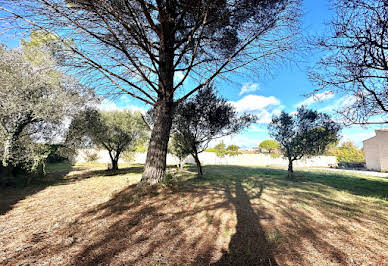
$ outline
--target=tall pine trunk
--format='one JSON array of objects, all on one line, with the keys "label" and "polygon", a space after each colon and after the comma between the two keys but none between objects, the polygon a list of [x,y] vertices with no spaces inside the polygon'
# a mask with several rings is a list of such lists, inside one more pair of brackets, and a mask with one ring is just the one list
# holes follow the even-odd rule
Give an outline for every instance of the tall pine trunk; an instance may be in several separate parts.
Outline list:
[{"label": "tall pine trunk", "polygon": [[163,177],[166,167],[167,148],[170,135],[170,131],[172,126],[174,103],[174,78],[175,36],[176,32],[174,32],[175,25],[176,7],[175,1],[166,1],[166,8],[159,12],[160,29],[159,36],[160,40],[159,57],[159,69],[158,98],[155,107],[154,123],[148,148],[145,166],[141,181],[143,183],[154,184],[159,182]]},{"label": "tall pine trunk", "polygon": [[162,100],[158,102],[156,106],[156,110],[154,120],[154,125],[152,131],[147,153],[146,162],[144,170],[141,181],[143,183],[154,184],[159,182],[163,177],[166,167],[166,160],[168,143],[172,124],[173,112],[173,103]]}]

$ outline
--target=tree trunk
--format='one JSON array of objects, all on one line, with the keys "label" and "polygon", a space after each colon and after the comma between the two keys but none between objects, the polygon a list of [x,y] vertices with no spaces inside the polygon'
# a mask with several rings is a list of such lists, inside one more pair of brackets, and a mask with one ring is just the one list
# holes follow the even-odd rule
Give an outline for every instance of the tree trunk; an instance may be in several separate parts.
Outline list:
[{"label": "tree trunk", "polygon": [[176,5],[174,1],[166,1],[166,8],[160,10],[159,15],[160,26],[159,41],[160,45],[159,50],[159,68],[158,99],[154,106],[155,110],[154,123],[148,148],[145,166],[141,181],[143,183],[154,184],[159,182],[163,177],[166,167],[167,148],[172,124],[174,103],[174,75],[175,39],[176,31],[174,33],[176,12]]},{"label": "tree trunk", "polygon": [[143,183],[154,184],[159,182],[163,177],[166,168],[166,164],[167,148],[172,124],[173,112],[173,103],[163,100],[157,102],[155,115],[154,120],[154,125],[152,130],[151,137],[148,148],[145,166],[141,181]]},{"label": "tree trunk", "polygon": [[293,161],[290,157],[288,160],[289,160],[288,169],[288,176],[286,176],[290,179],[294,178],[293,171]]},{"label": "tree trunk", "polygon": [[113,171],[118,170],[118,160],[114,159],[112,161],[112,170],[115,170]]},{"label": "tree trunk", "polygon": [[203,176],[203,173],[201,163],[198,157],[198,155],[199,154],[195,153],[191,156],[193,156],[196,163],[197,167],[198,176],[201,177]]}]

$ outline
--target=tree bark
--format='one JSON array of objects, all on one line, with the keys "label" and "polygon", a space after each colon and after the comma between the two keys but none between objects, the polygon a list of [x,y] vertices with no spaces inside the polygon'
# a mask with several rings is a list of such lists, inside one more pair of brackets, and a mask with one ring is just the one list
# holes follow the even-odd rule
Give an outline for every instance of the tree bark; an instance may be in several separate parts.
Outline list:
[{"label": "tree bark", "polygon": [[175,39],[174,24],[176,13],[175,11],[176,7],[174,1],[166,1],[166,8],[159,11],[160,31],[159,36],[160,40],[159,57],[159,72],[158,95],[158,99],[154,107],[156,111],[154,119],[154,123],[148,148],[145,166],[141,181],[143,183],[154,184],[159,182],[163,177],[166,167],[167,148],[172,124],[174,104],[174,55],[175,57],[174,47]]},{"label": "tree bark", "polygon": [[118,164],[119,156],[119,152],[118,154],[117,152],[115,156],[112,155],[112,151],[108,150],[112,165],[112,169],[110,169],[115,171],[118,170]]},{"label": "tree bark", "polygon": [[118,170],[118,160],[114,159],[112,161],[112,170],[115,170],[113,171]]},{"label": "tree bark", "polygon": [[200,160],[199,161],[198,153],[195,153],[191,155],[193,156],[196,163],[197,167],[198,176],[201,177],[203,176],[203,172]]},{"label": "tree bark", "polygon": [[145,166],[141,181],[143,183],[154,184],[159,182],[163,177],[166,167],[166,160],[168,143],[172,124],[173,112],[173,103],[171,100],[170,102],[163,100],[157,102],[154,123],[148,148]]},{"label": "tree bark", "polygon": [[286,176],[290,179],[294,178],[293,171],[293,160],[290,158],[288,158],[289,162],[288,167],[288,176]]}]

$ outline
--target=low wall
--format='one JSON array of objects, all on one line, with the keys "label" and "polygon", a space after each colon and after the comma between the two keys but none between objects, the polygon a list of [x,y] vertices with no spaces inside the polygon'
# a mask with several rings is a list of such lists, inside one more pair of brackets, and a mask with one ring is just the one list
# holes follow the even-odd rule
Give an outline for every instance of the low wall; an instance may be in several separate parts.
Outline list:
[{"label": "low wall", "polygon": [[[265,154],[243,154],[235,156],[226,156],[222,158],[216,156],[216,154],[211,152],[204,152],[199,155],[200,160],[202,164],[221,165],[253,165],[264,166],[268,165],[273,166],[288,166],[288,160],[282,157],[274,158],[269,155]],[[316,156],[314,157],[301,159],[294,162],[294,166],[299,167],[328,167],[332,165],[336,165],[337,161],[335,156]],[[186,163],[195,163],[193,158],[190,157],[186,159]]]},{"label": "low wall", "polygon": [[[86,149],[81,149],[83,150],[78,150],[78,152],[74,160],[77,163],[81,163],[86,162],[86,152],[96,152],[98,155],[98,160],[95,162],[104,163],[110,163],[111,161],[108,151],[104,150]],[[134,163],[145,163],[146,159],[146,153],[136,153],[133,161],[130,162]],[[178,159],[169,153],[167,156],[167,164],[178,164]],[[121,163],[125,162],[121,157],[118,162]]]},{"label": "low wall", "polygon": [[[266,154],[243,154],[235,156],[226,156],[221,158],[216,156],[216,154],[211,152],[204,152],[198,155],[202,164],[215,165],[247,165],[268,166],[266,165],[275,166],[288,166],[288,160],[282,157],[274,158]],[[301,159],[294,162],[294,166],[299,167],[328,167],[332,165],[336,165],[337,161],[335,156],[316,156],[314,157]],[[108,152],[104,150],[97,151],[99,158],[96,162],[106,163],[110,163],[110,160]],[[146,153],[136,153],[133,163],[145,163],[146,157]],[[80,150],[75,159],[76,162],[85,162],[85,150]],[[167,164],[178,164],[178,159],[169,153],[167,159]],[[185,163],[195,164],[195,162],[191,155],[185,159]],[[121,158],[118,162],[124,162]]]}]

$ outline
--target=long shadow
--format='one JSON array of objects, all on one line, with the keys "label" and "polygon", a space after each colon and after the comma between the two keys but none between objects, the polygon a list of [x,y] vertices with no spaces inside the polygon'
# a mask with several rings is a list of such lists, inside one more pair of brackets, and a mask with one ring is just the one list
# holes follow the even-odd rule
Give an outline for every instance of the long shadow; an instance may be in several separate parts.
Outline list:
[{"label": "long shadow", "polygon": [[232,237],[230,242],[228,251],[223,251],[223,255],[221,259],[212,265],[277,265],[277,263],[273,256],[274,246],[267,241],[266,235],[260,224],[260,219],[271,219],[271,217],[266,217],[264,213],[259,216],[257,215],[250,202],[251,199],[260,197],[263,191],[263,187],[260,183],[260,191],[255,195],[250,197],[244,189],[240,179],[235,182],[235,197],[233,197],[231,192],[228,188],[225,192],[226,196],[230,203],[232,203],[235,208],[237,219],[236,232]]},{"label": "long shadow", "polygon": [[[354,195],[376,197],[384,200],[388,200],[388,180],[383,178],[366,176],[366,177],[355,176],[348,174],[334,173],[330,172],[304,171],[295,171],[296,179],[295,181],[290,181],[285,178],[287,175],[287,171],[282,169],[276,169],[260,167],[238,166],[231,166],[227,165],[217,166],[207,166],[213,172],[217,172],[218,169],[225,171],[225,169],[230,169],[231,173],[241,174],[246,176],[253,175],[267,176],[273,179],[274,177],[279,179],[287,180],[279,184],[279,185],[292,186],[309,182],[325,185],[342,191],[346,191]],[[207,170],[205,165],[204,169]]]},{"label": "long shadow", "polygon": [[[33,179],[31,183],[27,186],[21,185],[6,187],[0,187],[0,215],[4,215],[9,211],[20,201],[50,186],[63,185],[78,181],[92,177],[105,176],[112,176],[131,173],[141,173],[143,170],[143,166],[134,166],[120,169],[116,171],[104,170],[97,170],[83,171],[88,169],[83,167],[75,167],[68,164],[55,164],[49,166],[47,170],[47,176]],[[75,170],[82,171],[79,173],[69,176],[68,175],[69,173]]]},{"label": "long shadow", "polygon": [[[140,194],[137,186],[133,185],[113,195],[110,200],[86,210],[73,221],[60,230],[52,233],[65,240],[59,244],[51,239],[44,241],[39,245],[33,245],[27,250],[22,250],[9,260],[9,264],[27,257],[49,256],[66,253],[72,254],[68,264],[75,265],[89,265],[117,263],[131,265],[209,265],[214,259],[218,244],[217,239],[223,232],[224,228],[219,217],[228,212],[237,217],[236,231],[229,243],[225,243],[229,250],[217,254],[218,260],[212,265],[278,265],[274,257],[276,246],[268,237],[263,228],[262,222],[273,217],[265,213],[261,207],[254,206],[255,198],[264,203],[266,197],[261,197],[264,188],[268,191],[275,188],[285,194],[288,186],[301,186],[305,189],[318,183],[316,179],[327,178],[321,175],[303,176],[296,182],[285,180],[286,171],[277,169],[228,166],[206,166],[205,171],[209,174],[202,179],[192,179],[184,181],[179,191],[167,190],[161,191],[152,187]],[[283,225],[294,230],[290,233],[284,232],[291,239],[301,243],[305,238],[314,243],[317,250],[324,252],[340,264],[346,264],[346,254],[322,237],[320,225],[306,213],[283,203],[266,202],[270,205],[274,205],[289,220]],[[345,205],[330,199],[328,194],[316,200],[336,209],[343,208],[357,215],[357,209],[353,210],[351,205]],[[304,199],[306,205],[310,203],[309,199],[317,196],[312,191],[295,194],[296,199],[301,203]],[[300,253],[296,246],[292,246],[288,248],[300,262],[305,255]],[[120,173],[141,172],[142,166],[122,169]],[[92,171],[93,175],[110,175],[105,171]],[[279,263],[279,254],[275,253]],[[353,177],[342,176],[351,180]]]}]

